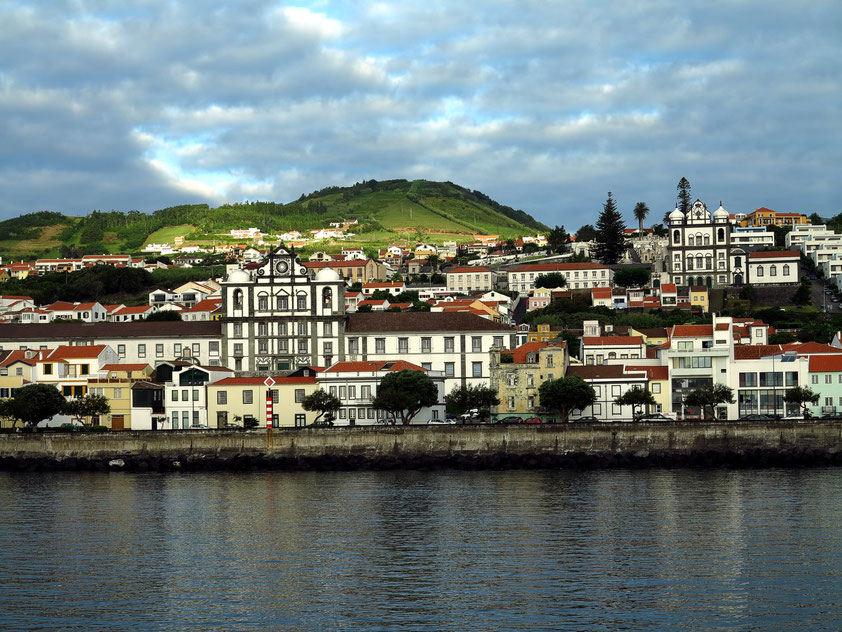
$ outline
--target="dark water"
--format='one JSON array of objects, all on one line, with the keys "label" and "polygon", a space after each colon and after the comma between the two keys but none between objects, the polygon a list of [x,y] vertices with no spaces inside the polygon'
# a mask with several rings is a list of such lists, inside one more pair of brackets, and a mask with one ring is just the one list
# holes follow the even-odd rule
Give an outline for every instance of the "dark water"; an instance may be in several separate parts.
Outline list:
[{"label": "dark water", "polygon": [[842,630],[842,469],[783,471],[672,471],[373,473],[145,474],[0,474],[0,629],[5,630],[613,630]]}]

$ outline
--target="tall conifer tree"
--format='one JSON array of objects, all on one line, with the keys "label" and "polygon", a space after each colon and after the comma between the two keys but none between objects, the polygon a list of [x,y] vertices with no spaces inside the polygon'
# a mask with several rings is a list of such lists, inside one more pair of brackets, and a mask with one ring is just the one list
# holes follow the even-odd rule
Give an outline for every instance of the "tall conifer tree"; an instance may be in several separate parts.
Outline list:
[{"label": "tall conifer tree", "polygon": [[677,198],[677,207],[685,216],[691,207],[691,186],[689,181],[684,177],[682,177],[677,186],[678,193]]},{"label": "tall conifer tree", "polygon": [[626,247],[624,233],[625,225],[610,191],[608,197],[596,226],[597,234],[595,242],[595,257],[604,264],[616,264],[624,253]]}]

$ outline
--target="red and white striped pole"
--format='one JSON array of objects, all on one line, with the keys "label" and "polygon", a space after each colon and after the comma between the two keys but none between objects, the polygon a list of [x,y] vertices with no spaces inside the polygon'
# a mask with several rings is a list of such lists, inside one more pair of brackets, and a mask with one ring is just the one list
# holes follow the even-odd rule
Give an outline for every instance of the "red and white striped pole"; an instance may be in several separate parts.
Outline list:
[{"label": "red and white striped pole", "polygon": [[273,401],[272,394],[271,390],[267,389],[266,404],[266,425],[267,429],[271,429],[273,425]]}]

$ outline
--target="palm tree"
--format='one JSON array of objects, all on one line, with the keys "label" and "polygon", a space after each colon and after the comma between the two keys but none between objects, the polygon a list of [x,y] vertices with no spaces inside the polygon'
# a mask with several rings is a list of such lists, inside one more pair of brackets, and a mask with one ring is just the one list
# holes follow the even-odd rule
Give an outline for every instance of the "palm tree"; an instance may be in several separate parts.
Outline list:
[{"label": "palm tree", "polygon": [[649,209],[645,202],[638,202],[634,208],[633,213],[635,217],[639,222],[639,237],[643,237],[643,222],[649,212]]}]

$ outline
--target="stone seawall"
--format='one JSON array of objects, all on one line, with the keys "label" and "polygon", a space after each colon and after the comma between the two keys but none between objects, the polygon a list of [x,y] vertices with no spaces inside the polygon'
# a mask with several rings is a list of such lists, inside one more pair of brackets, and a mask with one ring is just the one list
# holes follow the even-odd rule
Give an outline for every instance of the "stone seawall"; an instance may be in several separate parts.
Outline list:
[{"label": "stone seawall", "polygon": [[108,470],[311,469],[376,469],[448,467],[461,469],[560,467],[726,466],[743,467],[842,464],[842,421],[786,422],[782,421],[649,424],[580,424],[529,426],[433,426],[288,429],[241,431],[214,431],[119,432],[98,434],[68,433],[0,434],[0,469],[13,470],[95,469]]}]

